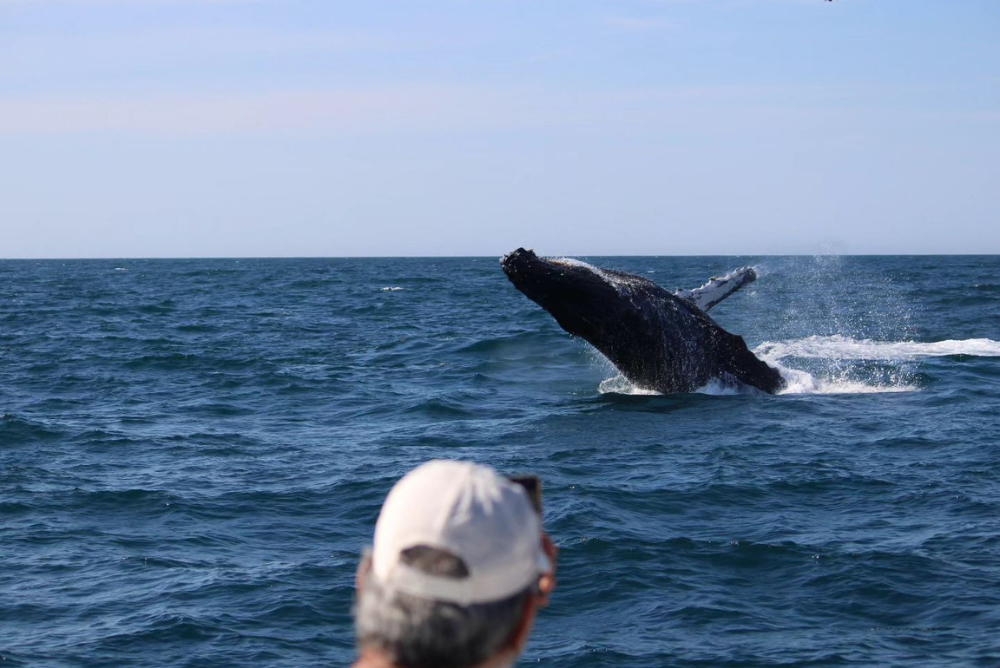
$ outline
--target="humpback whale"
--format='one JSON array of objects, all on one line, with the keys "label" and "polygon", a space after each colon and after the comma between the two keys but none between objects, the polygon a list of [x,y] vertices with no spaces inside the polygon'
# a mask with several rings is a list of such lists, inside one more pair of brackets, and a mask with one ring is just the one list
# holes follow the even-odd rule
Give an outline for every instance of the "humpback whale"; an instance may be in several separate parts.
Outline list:
[{"label": "humpback whale", "polygon": [[516,288],[551,314],[564,330],[587,341],[603,354],[634,386],[666,394],[692,392],[714,381],[733,386],[747,385],[771,394],[783,388],[786,383],[777,370],[757,358],[747,347],[742,337],[727,332],[707,314],[708,310],[756,278],[753,268],[743,267],[722,278],[713,278],[700,288],[672,293],[648,279],[622,272],[597,268],[575,260],[539,258],[532,250],[518,249],[501,258],[502,269]]}]

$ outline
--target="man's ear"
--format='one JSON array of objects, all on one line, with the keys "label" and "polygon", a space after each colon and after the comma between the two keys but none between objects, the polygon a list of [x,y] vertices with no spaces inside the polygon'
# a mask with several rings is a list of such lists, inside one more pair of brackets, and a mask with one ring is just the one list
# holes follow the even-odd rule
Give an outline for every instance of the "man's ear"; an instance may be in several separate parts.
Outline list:
[{"label": "man's ear", "polygon": [[363,555],[359,563],[356,573],[355,584],[357,593],[360,594],[372,568],[372,561],[370,552],[366,551]]}]

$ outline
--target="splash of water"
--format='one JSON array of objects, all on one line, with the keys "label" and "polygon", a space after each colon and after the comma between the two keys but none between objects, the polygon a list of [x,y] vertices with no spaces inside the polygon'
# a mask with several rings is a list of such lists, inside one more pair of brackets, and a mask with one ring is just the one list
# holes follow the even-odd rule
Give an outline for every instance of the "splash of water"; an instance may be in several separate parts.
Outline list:
[{"label": "splash of water", "polygon": [[633,384],[623,375],[618,375],[604,380],[599,384],[598,391],[602,394],[618,394],[636,396],[655,396],[663,394],[654,390],[642,388]]},{"label": "splash of water", "polygon": [[[898,372],[883,380],[862,380],[851,376],[838,365],[843,362],[876,361],[903,364],[922,358],[961,355],[988,357],[1000,356],[1000,342],[987,339],[948,340],[937,342],[902,341],[898,342],[854,339],[840,335],[826,336],[811,336],[793,340],[762,343],[754,351],[761,359],[779,369],[788,384],[779,394],[853,394],[915,391],[919,389],[913,382],[904,365]],[[834,362],[835,371],[824,376],[788,366],[784,361],[789,358],[803,360],[824,360]]]},{"label": "splash of water", "polygon": [[[659,396],[663,394],[655,390],[639,387],[630,382],[625,376],[620,374],[604,380],[599,384],[598,390],[602,394],[619,394],[633,396]],[[745,388],[731,382],[726,382],[719,380],[714,380],[695,390],[694,393],[715,396],[733,396],[749,392],[760,392],[751,388]]]},{"label": "splash of water", "polygon": [[[947,340],[938,342],[893,342],[853,339],[839,335],[827,336],[812,336],[799,339],[761,344],[754,351],[760,358],[778,369],[788,384],[779,394],[865,394],[911,392],[920,389],[904,366],[882,378],[857,378],[852,367],[841,367],[840,362],[880,361],[904,364],[920,358],[962,355],[985,357],[1000,357],[1000,342],[988,339]],[[601,381],[598,389],[601,394],[611,393],[636,396],[659,395],[656,391],[636,386],[619,374]],[[694,392],[716,396],[727,396],[754,391],[721,381],[711,381]],[[833,363],[833,368],[824,373],[808,371],[785,364],[787,358],[821,360]],[[613,371],[613,366],[601,357],[608,369]]]},{"label": "splash of water", "polygon": [[839,335],[827,336],[811,336],[794,340],[763,343],[754,350],[755,354],[766,361],[775,363],[787,357],[821,359],[864,360],[911,360],[923,357],[935,357],[961,355],[984,357],[1000,357],[1000,342],[989,339],[948,340],[937,342],[916,342],[912,341],[892,342],[850,338]]},{"label": "splash of water", "polygon": [[781,395],[790,394],[869,394],[911,392],[919,390],[918,386],[905,380],[905,375],[900,375],[887,382],[869,381],[852,379],[839,375],[825,377],[802,370],[786,367],[780,364],[774,364],[786,381],[786,387],[777,393]]},{"label": "splash of water", "polygon": [[[833,279],[843,273],[840,257],[820,257],[813,260],[807,271],[798,271],[797,276],[814,275],[826,285],[853,285],[848,294],[825,292],[828,303],[823,304],[824,322],[834,329],[862,335],[857,339],[843,334],[815,335],[762,343],[753,351],[759,358],[777,368],[785,379],[788,386],[779,394],[860,394],[915,391],[919,389],[913,370],[914,361],[922,358],[961,355],[985,357],[1000,357],[1000,342],[985,338],[934,342],[888,341],[860,337],[873,332],[896,331],[906,336],[911,316],[908,308],[903,308],[891,282],[877,277],[867,277],[870,290],[858,290],[855,284]],[[551,259],[554,263],[587,268],[621,292],[629,286],[628,276],[609,272],[574,258]],[[655,391],[635,386],[622,375],[613,375],[600,383],[599,392],[632,395],[659,394]],[[721,380],[711,382],[695,392],[712,395],[730,395],[742,392],[733,384]],[[863,294],[878,294],[879,303],[865,310]],[[770,274],[770,268],[764,264],[753,267],[759,276]],[[800,309],[791,308],[784,316],[798,322]],[[817,308],[813,296],[808,306],[810,310]],[[868,319],[857,319],[856,313],[865,313]],[[800,291],[791,291],[792,300]],[[793,367],[789,360],[797,360]]]}]

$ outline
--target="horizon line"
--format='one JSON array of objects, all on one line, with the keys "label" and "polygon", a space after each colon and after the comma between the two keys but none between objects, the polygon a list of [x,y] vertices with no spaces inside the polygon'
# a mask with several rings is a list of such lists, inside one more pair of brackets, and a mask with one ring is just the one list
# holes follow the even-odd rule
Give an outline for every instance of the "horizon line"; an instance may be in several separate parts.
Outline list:
[{"label": "horizon line", "polygon": [[[313,260],[380,259],[497,259],[504,257],[506,253],[499,255],[330,255],[300,256],[296,255],[252,256],[127,256],[85,257],[0,257],[0,262],[65,261],[160,261],[197,260]],[[932,253],[911,252],[891,253],[824,253],[720,253],[698,254],[627,254],[559,253],[542,255],[542,257],[578,257],[625,258],[633,257],[652,258],[741,257],[990,257],[1000,255],[1000,253],[978,253],[956,252]]]}]

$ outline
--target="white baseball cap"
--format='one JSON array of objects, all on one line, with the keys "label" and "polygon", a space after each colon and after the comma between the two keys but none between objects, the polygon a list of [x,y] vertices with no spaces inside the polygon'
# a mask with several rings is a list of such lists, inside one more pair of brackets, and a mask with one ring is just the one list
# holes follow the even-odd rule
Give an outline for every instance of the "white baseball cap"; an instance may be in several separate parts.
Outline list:
[{"label": "white baseball cap", "polygon": [[[552,567],[542,548],[540,519],[523,487],[499,475],[490,468],[467,462],[434,460],[420,466],[400,479],[386,498],[376,525],[372,555],[372,576],[384,587],[419,597],[465,605],[501,600],[522,591]],[[446,551],[463,560],[469,571],[468,577],[458,578],[431,575],[402,563],[401,552],[415,546],[428,546]]]}]

